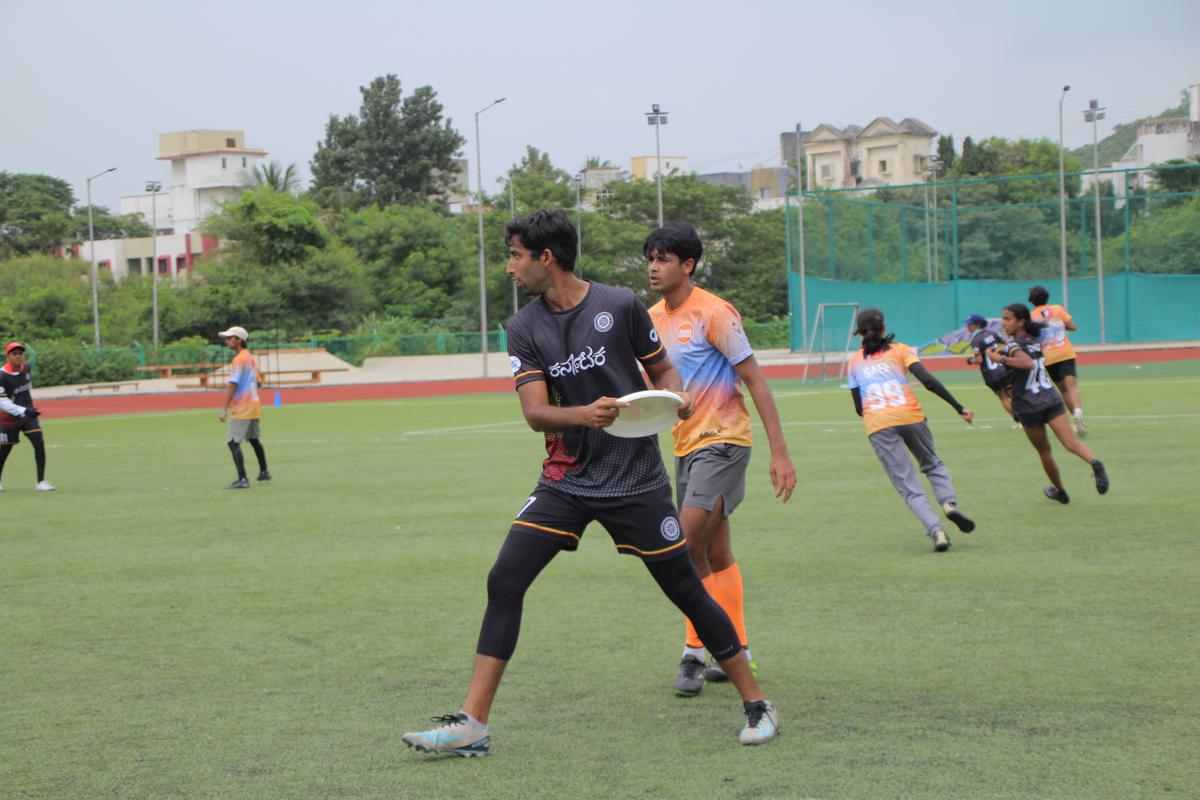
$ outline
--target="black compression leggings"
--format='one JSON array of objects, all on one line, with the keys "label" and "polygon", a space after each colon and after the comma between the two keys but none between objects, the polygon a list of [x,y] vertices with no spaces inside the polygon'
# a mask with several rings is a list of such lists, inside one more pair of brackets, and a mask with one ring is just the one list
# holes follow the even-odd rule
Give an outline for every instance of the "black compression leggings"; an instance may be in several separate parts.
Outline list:
[{"label": "black compression leggings", "polygon": [[[524,595],[537,576],[562,548],[555,542],[523,531],[510,531],[488,576],[488,601],[477,646],[477,654],[507,661],[511,659],[519,636]],[[702,641],[718,661],[731,657],[741,650],[740,640],[730,619],[703,587],[688,553],[684,551],[669,559],[643,562],[663,592],[693,623]]]},{"label": "black compression leggings", "polygon": [[[34,431],[24,434],[29,441],[34,451],[37,479],[39,483],[45,479],[46,455],[43,434],[39,431]],[[12,445],[5,445],[0,448],[0,472],[2,472],[5,463],[12,449]]]}]

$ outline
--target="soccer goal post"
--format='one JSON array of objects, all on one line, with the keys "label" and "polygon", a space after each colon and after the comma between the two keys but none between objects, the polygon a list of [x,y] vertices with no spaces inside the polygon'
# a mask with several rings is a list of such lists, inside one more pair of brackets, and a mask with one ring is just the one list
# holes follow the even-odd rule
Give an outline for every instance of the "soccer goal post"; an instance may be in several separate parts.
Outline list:
[{"label": "soccer goal post", "polygon": [[809,341],[809,352],[805,361],[803,380],[808,381],[809,372],[815,361],[819,358],[820,368],[819,375],[822,382],[826,381],[829,375],[828,363],[836,358],[838,380],[844,376],[851,350],[856,320],[860,306],[856,301],[850,303],[820,303],[817,308]]}]

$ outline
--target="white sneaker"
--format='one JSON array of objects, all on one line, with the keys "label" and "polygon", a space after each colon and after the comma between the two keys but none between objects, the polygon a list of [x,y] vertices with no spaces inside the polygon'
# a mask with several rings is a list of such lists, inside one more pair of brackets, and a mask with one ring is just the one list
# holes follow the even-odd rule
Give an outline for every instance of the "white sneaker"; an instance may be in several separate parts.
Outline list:
[{"label": "white sneaker", "polygon": [[944,530],[939,527],[928,533],[929,538],[933,541],[933,549],[937,552],[944,552],[950,548],[950,541]]},{"label": "white sneaker", "polygon": [[747,722],[740,732],[739,739],[742,745],[756,745],[768,742],[776,736],[779,730],[779,718],[777,710],[769,701],[764,700],[752,702],[744,702],[744,708]]},{"label": "white sneaker", "polygon": [[488,754],[490,746],[490,736],[487,726],[476,726],[462,713],[432,718],[438,725],[427,731],[405,733],[401,738],[408,746],[424,752],[454,754],[462,757],[483,756]]},{"label": "white sneaker", "polygon": [[45,492],[54,491],[55,487],[47,481],[43,480],[36,484],[36,490],[41,492]]},{"label": "white sneaker", "polygon": [[3,487],[1,483],[0,485],[0,492],[4,491],[3,490]]},{"label": "white sneaker", "polygon": [[1086,439],[1088,432],[1088,427],[1081,414],[1077,416],[1073,416],[1072,421],[1073,432],[1077,438],[1081,440]]}]

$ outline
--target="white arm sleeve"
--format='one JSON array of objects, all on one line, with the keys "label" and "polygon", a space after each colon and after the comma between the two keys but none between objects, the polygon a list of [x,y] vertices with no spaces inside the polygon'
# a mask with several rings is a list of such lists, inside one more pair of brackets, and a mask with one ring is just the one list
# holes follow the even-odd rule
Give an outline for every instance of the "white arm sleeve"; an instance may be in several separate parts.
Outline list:
[{"label": "white arm sleeve", "polygon": [[24,416],[26,408],[16,404],[6,395],[0,394],[0,409],[9,414],[15,416]]}]

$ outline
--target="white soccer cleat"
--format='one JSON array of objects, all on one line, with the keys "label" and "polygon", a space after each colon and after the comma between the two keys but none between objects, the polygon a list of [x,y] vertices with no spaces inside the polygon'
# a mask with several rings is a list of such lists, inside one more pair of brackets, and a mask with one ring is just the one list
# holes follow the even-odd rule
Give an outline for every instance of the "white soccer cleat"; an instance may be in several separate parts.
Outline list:
[{"label": "white soccer cleat", "polygon": [[778,734],[779,728],[779,718],[777,710],[768,700],[755,701],[743,703],[747,722],[739,734],[740,743],[744,745],[756,745],[768,742]]},{"label": "white soccer cleat", "polygon": [[423,752],[457,755],[463,757],[487,756],[490,748],[490,737],[487,725],[479,726],[471,722],[464,713],[455,714],[434,717],[432,721],[441,723],[427,731],[405,733],[401,739],[409,746]]},{"label": "white soccer cleat", "polygon": [[40,492],[47,492],[54,491],[55,487],[46,480],[42,480],[36,484],[36,490]]}]

